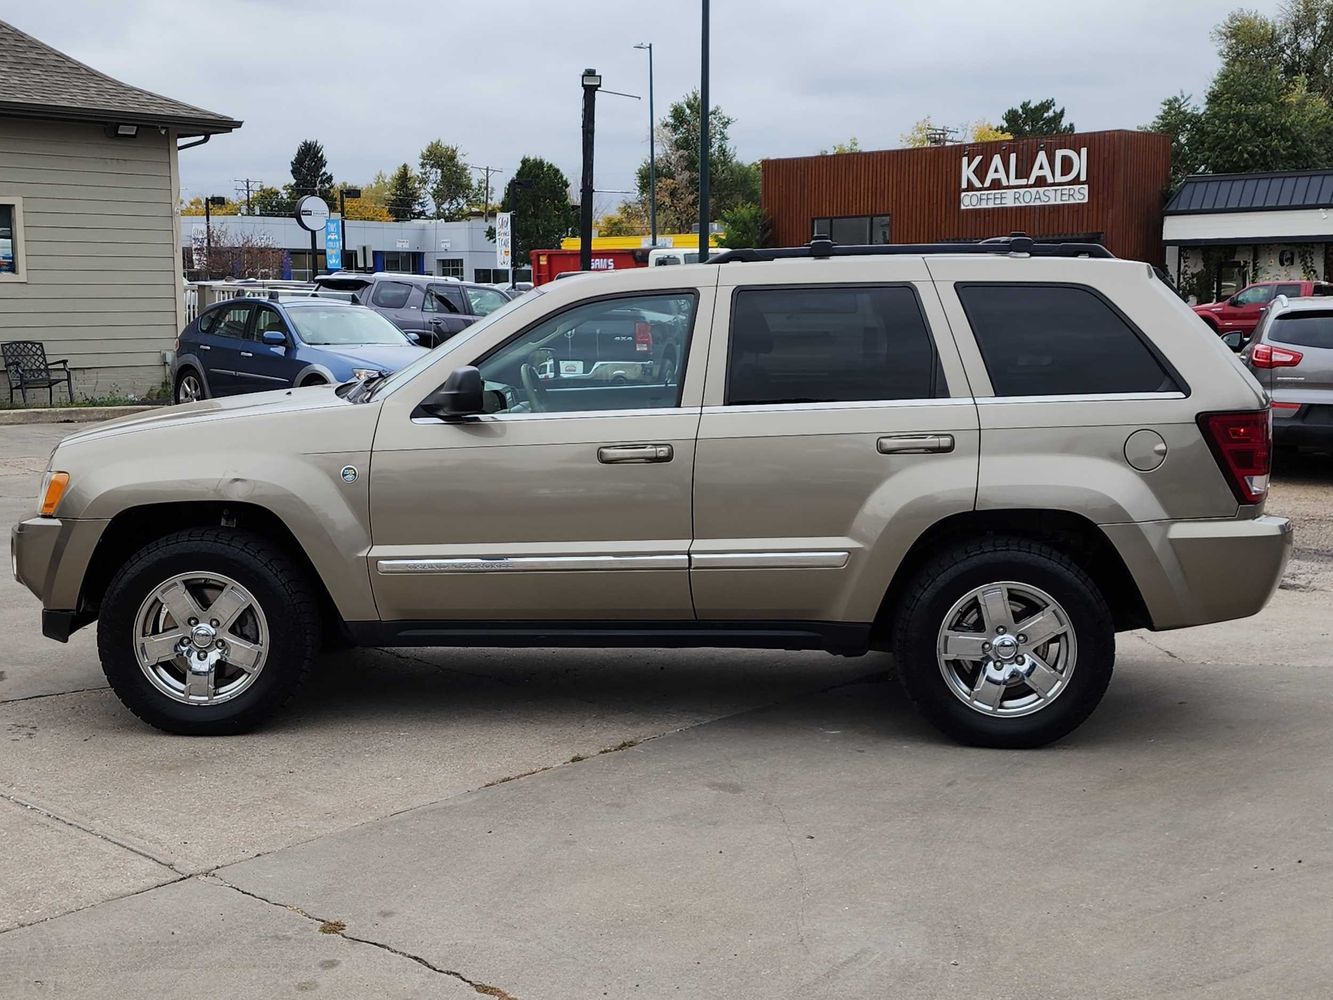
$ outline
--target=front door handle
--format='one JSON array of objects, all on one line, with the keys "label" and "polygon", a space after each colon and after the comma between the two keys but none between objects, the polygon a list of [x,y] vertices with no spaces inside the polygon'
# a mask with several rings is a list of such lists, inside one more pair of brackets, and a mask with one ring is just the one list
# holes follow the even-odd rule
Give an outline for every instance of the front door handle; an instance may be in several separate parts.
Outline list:
[{"label": "front door handle", "polygon": [[671,444],[646,444],[644,445],[624,445],[599,447],[597,453],[598,461],[603,464],[647,463],[662,463],[671,461],[674,453]]},{"label": "front door handle", "polygon": [[241,357],[249,358],[254,356],[252,352],[245,351],[241,351],[240,354]]},{"label": "front door handle", "polygon": [[918,435],[896,435],[879,437],[877,443],[877,451],[881,454],[913,454],[944,453],[954,451],[954,435],[937,433]]}]

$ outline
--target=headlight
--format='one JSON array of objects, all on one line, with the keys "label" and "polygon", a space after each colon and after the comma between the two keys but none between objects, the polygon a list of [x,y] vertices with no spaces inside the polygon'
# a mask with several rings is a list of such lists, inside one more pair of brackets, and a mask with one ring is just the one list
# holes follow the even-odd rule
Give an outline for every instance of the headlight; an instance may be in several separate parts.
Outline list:
[{"label": "headlight", "polygon": [[360,381],[379,376],[383,374],[380,370],[371,368],[355,368],[352,372],[353,378]]},{"label": "headlight", "polygon": [[38,498],[39,515],[45,517],[54,517],[60,502],[67,488],[70,478],[68,472],[58,471],[47,471],[43,479],[41,488]]}]

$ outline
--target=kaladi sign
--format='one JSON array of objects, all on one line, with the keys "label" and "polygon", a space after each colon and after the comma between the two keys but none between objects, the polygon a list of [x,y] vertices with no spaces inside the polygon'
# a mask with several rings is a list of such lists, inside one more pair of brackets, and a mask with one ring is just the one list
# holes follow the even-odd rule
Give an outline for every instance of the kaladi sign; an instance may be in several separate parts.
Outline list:
[{"label": "kaladi sign", "polygon": [[1061,148],[1049,153],[1045,149],[1039,150],[1030,162],[1020,162],[1018,153],[996,153],[987,164],[985,155],[964,156],[962,160],[960,208],[969,209],[1055,206],[1088,203],[1087,168],[1087,148],[1076,149]]}]

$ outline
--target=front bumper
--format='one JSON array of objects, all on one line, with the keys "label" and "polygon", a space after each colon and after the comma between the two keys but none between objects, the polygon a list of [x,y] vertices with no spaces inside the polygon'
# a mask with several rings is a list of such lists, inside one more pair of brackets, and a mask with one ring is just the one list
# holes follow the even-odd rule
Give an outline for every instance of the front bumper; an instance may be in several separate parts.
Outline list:
[{"label": "front bumper", "polygon": [[1276,591],[1292,549],[1291,523],[1285,518],[1262,516],[1243,520],[1164,521],[1103,525],[1103,531],[1118,551],[1138,586],[1155,630],[1172,629],[1246,617],[1259,613]]},{"label": "front bumper", "polygon": [[43,635],[64,642],[72,632],[93,620],[93,616],[82,609],[80,597],[84,576],[96,545],[108,521],[102,520],[82,520],[35,517],[15,524],[11,531],[11,562],[14,577],[41,600],[43,605]]}]

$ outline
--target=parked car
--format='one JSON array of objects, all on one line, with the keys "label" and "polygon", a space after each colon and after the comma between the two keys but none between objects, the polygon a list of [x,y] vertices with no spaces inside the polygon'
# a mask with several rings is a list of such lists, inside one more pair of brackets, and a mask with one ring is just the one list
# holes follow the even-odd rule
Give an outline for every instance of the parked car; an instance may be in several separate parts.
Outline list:
[{"label": "parked car", "polygon": [[[1239,362],[1142,263],[1115,260],[1098,244],[1039,244],[1019,235],[994,244],[732,250],[705,264],[649,268],[551,284],[504,305],[457,338],[395,372],[319,392],[268,393],[259,405],[229,398],[111,422],[66,436],[51,455],[33,515],[12,530],[15,576],[41,599],[43,633],[60,641],[95,619],[103,668],[114,691],[137,716],[172,733],[219,734],[250,729],[290,700],[329,634],[365,646],[728,646],[894,652],[896,674],[923,715],[955,739],[988,746],[1031,747],[1064,737],[1094,710],[1111,679],[1118,630],[1176,628],[1254,615],[1274,592],[1291,549],[1290,522],[1264,513],[1271,454],[1268,396]],[[619,383],[539,371],[588,331],[629,329],[678,322],[683,353],[670,376],[645,363]]]},{"label": "parked car", "polygon": [[509,294],[487,285],[440,277],[389,272],[363,273],[341,271],[315,277],[316,288],[354,293],[355,301],[380,313],[405,332],[417,334],[422,344],[432,348],[453,336],[481,317],[488,315],[510,300]]},{"label": "parked car", "polygon": [[[1333,448],[1333,302],[1318,298],[1288,298],[1280,296],[1273,301],[1255,333],[1243,350],[1242,358],[1272,398],[1273,430],[1275,443],[1282,445]],[[1233,333],[1231,346],[1240,347]]]},{"label": "parked car", "polygon": [[1297,297],[1333,295],[1333,283],[1304,280],[1285,280],[1254,283],[1243,288],[1224,301],[1193,306],[1193,311],[1219,336],[1236,330],[1247,338],[1251,335],[1268,305],[1277,296]]},{"label": "parked car", "polygon": [[310,298],[274,299],[239,298],[224,301],[205,310],[183,330],[176,343],[172,372],[175,402],[184,404],[212,397],[333,383],[389,373],[428,352],[372,310],[331,299]]}]

